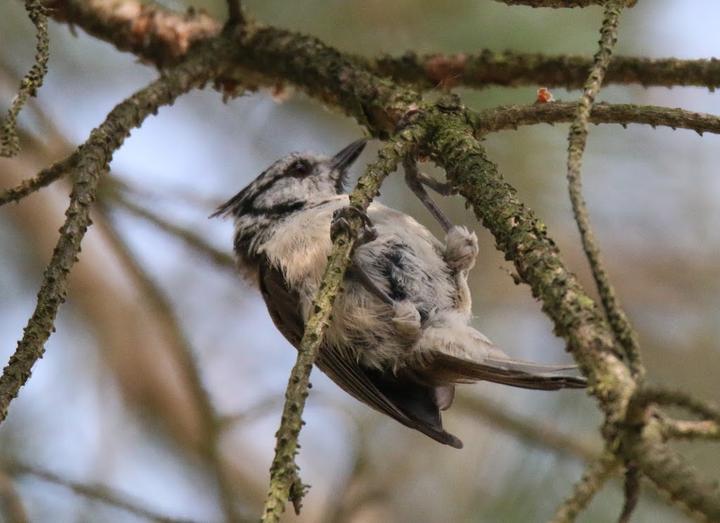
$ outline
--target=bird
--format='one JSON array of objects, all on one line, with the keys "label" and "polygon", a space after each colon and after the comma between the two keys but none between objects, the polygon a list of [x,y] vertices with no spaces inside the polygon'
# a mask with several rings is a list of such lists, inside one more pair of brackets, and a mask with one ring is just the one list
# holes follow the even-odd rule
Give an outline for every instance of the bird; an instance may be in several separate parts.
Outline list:
[{"label": "bird", "polygon": [[[408,214],[373,201],[362,216],[366,226],[355,248],[315,363],[339,387],[368,406],[445,445],[462,449],[462,440],[444,429],[441,412],[451,407],[457,384],[485,381],[527,389],[548,390],[586,387],[586,379],[568,374],[575,365],[545,365],[511,358],[471,325],[471,297],[467,279],[479,252],[477,236],[464,226],[450,225],[424,191],[424,185],[442,192],[441,184],[425,174],[420,174],[406,163],[406,175],[410,186],[447,230],[443,242]],[[333,237],[346,223],[351,210],[345,185],[349,169],[362,152],[368,140],[362,139],[349,144],[333,156],[294,152],[274,162],[253,181],[217,209],[210,217],[231,217],[234,221],[234,252],[239,266],[256,275],[258,286],[275,326],[294,347],[298,349],[332,248]]]}]

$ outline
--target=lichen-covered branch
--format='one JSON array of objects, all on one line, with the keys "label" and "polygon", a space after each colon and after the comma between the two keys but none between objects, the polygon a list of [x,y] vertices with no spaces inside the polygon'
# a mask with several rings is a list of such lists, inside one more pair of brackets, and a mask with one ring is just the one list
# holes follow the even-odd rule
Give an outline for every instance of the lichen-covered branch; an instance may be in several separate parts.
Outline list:
[{"label": "lichen-covered branch", "polygon": [[14,156],[20,150],[19,139],[16,129],[18,115],[30,96],[34,96],[42,84],[47,71],[47,64],[49,57],[49,44],[47,10],[40,0],[25,0],[25,6],[29,17],[36,29],[36,51],[34,64],[21,81],[19,89],[9,109],[5,119],[0,129],[0,157],[7,157]]},{"label": "lichen-covered branch", "polygon": [[[652,127],[664,126],[674,129],[685,129],[692,130],[701,135],[706,132],[715,134],[720,133],[720,117],[711,114],[692,112],[677,108],[629,104],[594,103],[591,109],[588,121],[594,124],[616,124],[624,126],[635,124],[648,125]],[[570,122],[576,117],[577,103],[553,102],[542,104],[502,106],[470,113],[472,123],[478,135],[507,130],[514,130],[521,126]]]},{"label": "lichen-covered branch", "polygon": [[58,308],[65,299],[67,291],[67,277],[78,256],[82,239],[90,223],[90,208],[95,198],[99,178],[105,172],[115,150],[121,145],[132,129],[140,125],[145,118],[187,91],[203,85],[218,72],[217,43],[212,42],[195,53],[179,66],[166,72],[163,76],[116,106],[101,125],[92,132],[89,139],[80,147],[74,169],[75,177],[65,222],[60,230],[60,237],[44,274],[35,309],[27,325],[15,351],[0,377],[0,422],[7,416],[9,404],[29,377],[34,364],[44,354],[44,345],[52,331]]},{"label": "lichen-covered branch", "polygon": [[644,387],[636,392],[631,401],[628,411],[628,418],[634,421],[640,418],[645,408],[651,404],[679,407],[683,408],[704,419],[720,424],[720,408],[709,402],[705,402],[694,397],[682,391],[676,390],[670,390],[654,387]]},{"label": "lichen-covered branch", "polygon": [[152,3],[145,3],[137,0],[46,0],[46,4],[55,20],[76,25],[92,35],[112,42],[119,50],[128,51],[157,66],[162,67],[178,62],[195,43],[213,38],[219,34],[222,28],[222,24],[204,12],[195,10],[184,13],[177,13]]},{"label": "lichen-covered branch", "polygon": [[635,376],[642,377],[644,371],[641,360],[637,336],[620,304],[602,261],[599,248],[591,227],[586,203],[582,194],[581,174],[582,158],[586,147],[590,115],[595,98],[599,92],[616,43],[619,20],[622,9],[622,1],[608,1],[604,11],[599,48],[585,86],[583,94],[577,105],[576,115],[569,132],[568,143],[567,176],[573,212],[579,229],[583,247],[591,268],[608,321],[619,343],[625,352],[632,372]]},{"label": "lichen-covered branch", "polygon": [[[573,55],[551,55],[510,51],[499,52],[487,49],[477,52],[446,54],[435,53],[421,54],[407,52],[398,56],[382,55],[372,59],[356,58],[359,62],[380,74],[422,90],[462,86],[480,89],[495,86],[515,87],[520,86],[539,86],[577,89],[583,86],[593,62],[591,58]],[[616,56],[606,72],[605,84],[635,84],[643,86],[698,86],[713,89],[720,86],[720,61],[716,59],[704,59],[686,60],[675,58],[656,59],[639,57]]]},{"label": "lichen-covered branch", "polygon": [[658,489],[667,494],[673,502],[683,508],[696,520],[711,522],[720,521],[720,486],[717,481],[709,481],[701,478],[696,470],[685,462],[677,452],[664,443],[664,433],[661,423],[652,421],[643,426],[638,433],[626,434],[620,451],[627,456],[631,456],[640,469],[655,485]]},{"label": "lichen-covered branch", "polygon": [[683,439],[690,440],[697,439],[720,440],[720,424],[712,421],[698,421],[680,420],[664,419],[662,432],[665,439]]},{"label": "lichen-covered branch", "polygon": [[428,153],[432,160],[445,169],[449,180],[460,194],[468,201],[476,215],[495,238],[496,245],[515,266],[521,280],[530,285],[533,295],[542,301],[544,311],[554,322],[556,334],[564,338],[584,374],[590,378],[591,391],[599,400],[607,415],[614,418],[623,413],[634,388],[633,380],[614,352],[614,340],[606,322],[594,302],[583,290],[576,279],[564,265],[557,247],[549,237],[544,224],[517,199],[516,192],[501,176],[474,136],[461,107],[455,114],[447,111],[439,111],[430,117],[433,121]]},{"label": "lichen-covered branch", "polygon": [[[495,0],[510,5],[518,5],[534,7],[561,8],[590,7],[591,6],[604,5],[608,0]],[[624,2],[627,6],[631,6],[635,4],[637,0],[624,0]]]},{"label": "lichen-covered branch", "polygon": [[572,523],[580,513],[590,502],[594,496],[603,486],[608,479],[612,477],[619,465],[616,458],[613,453],[606,451],[601,456],[588,466],[581,479],[574,487],[572,495],[561,504],[551,521],[553,523]]},{"label": "lichen-covered branch", "polygon": [[16,202],[36,191],[50,184],[59,179],[73,169],[77,161],[78,157],[75,152],[69,156],[40,171],[37,175],[24,181],[15,187],[8,189],[0,194],[0,206],[10,202]]},{"label": "lichen-covered branch", "polygon": [[[537,53],[500,52],[484,50],[477,53],[462,53],[451,55],[433,53],[420,55],[410,52],[398,57],[384,56],[373,59],[351,57],[355,62],[376,73],[421,89],[458,85],[479,88],[495,85],[504,86],[518,86],[522,85],[575,88],[583,87],[593,60],[587,57],[568,55],[548,55]],[[164,66],[176,62],[196,42],[208,39],[220,33],[223,24],[201,11],[177,13],[158,5],[142,3],[138,0],[52,0],[46,3],[52,8],[51,15],[57,21],[72,23],[96,37],[115,45],[119,50],[128,51],[157,66]],[[614,59],[607,72],[606,83],[635,84],[646,86],[701,86],[711,88],[720,87],[720,61],[713,59],[686,60],[674,58],[653,59],[621,56]]]},{"label": "lichen-covered branch", "polygon": [[[280,426],[277,432],[275,454],[270,471],[270,486],[263,513],[262,522],[277,523],[289,499],[298,512],[306,486],[301,483],[295,461],[298,445],[297,441],[303,423],[302,415],[308,390],[310,372],[322,344],[324,332],[330,320],[333,304],[340,290],[358,234],[364,222],[358,217],[349,218],[350,229],[337,235],[322,279],[321,285],[313,305],[313,312],[308,319],[298,352],[298,356],[289,378]],[[395,170],[399,162],[410,150],[416,137],[409,130],[379,150],[379,159],[369,166],[350,196],[350,205],[364,212],[377,193],[384,178]]]}]

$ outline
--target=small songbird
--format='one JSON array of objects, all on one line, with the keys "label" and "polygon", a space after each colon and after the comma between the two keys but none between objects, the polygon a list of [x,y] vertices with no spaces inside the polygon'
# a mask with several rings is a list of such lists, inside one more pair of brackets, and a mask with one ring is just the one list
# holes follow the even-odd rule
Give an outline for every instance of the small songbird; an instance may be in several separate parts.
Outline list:
[{"label": "small songbird", "polygon": [[[564,374],[575,366],[549,366],[513,359],[494,345],[488,338],[468,324],[471,317],[471,298],[467,282],[468,271],[474,266],[478,250],[476,234],[444,220],[446,235],[443,243],[409,215],[373,202],[364,217],[368,226],[355,250],[315,364],[346,392],[375,409],[442,443],[461,449],[463,442],[443,429],[440,411],[451,407],[456,384],[482,380],[524,388],[544,390],[585,387],[585,379]],[[348,168],[362,152],[366,141],[358,140],[331,157],[295,152],[277,161],[212,215],[233,217],[235,224],[234,249],[240,265],[257,273],[259,288],[275,325],[291,344],[298,348],[332,247],[333,226],[341,226],[350,201],[343,187]],[[436,217],[440,214],[427,197],[424,184],[438,190],[440,183],[416,172],[407,181]]]}]

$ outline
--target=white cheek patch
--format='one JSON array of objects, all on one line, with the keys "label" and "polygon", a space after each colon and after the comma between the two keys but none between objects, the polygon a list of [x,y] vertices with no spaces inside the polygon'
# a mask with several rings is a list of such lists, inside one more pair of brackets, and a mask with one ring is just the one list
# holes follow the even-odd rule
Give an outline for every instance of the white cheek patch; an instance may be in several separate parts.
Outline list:
[{"label": "white cheek patch", "polygon": [[348,204],[347,195],[339,195],[330,202],[318,208],[312,208],[305,211],[298,212],[286,219],[269,240],[265,242],[259,250],[269,258],[272,264],[280,268],[285,278],[291,286],[298,288],[309,284],[316,288],[320,281],[332,246],[330,235],[330,227],[333,211]]}]

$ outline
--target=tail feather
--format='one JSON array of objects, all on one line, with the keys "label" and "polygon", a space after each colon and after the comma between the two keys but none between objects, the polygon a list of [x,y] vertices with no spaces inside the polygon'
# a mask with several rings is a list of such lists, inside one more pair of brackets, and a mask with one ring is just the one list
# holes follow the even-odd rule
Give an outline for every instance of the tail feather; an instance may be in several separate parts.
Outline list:
[{"label": "tail feather", "polygon": [[465,324],[465,318],[448,313],[436,319],[433,325],[426,328],[415,353],[418,358],[417,363],[408,365],[415,368],[419,379],[435,385],[481,381],[488,381],[523,388],[541,390],[556,390],[566,388],[583,388],[587,386],[586,379],[571,374],[578,369],[575,365],[547,365],[514,359],[497,347],[482,333]]},{"label": "tail feather", "polygon": [[440,380],[453,383],[459,383],[477,381],[487,381],[522,388],[540,390],[555,390],[567,388],[583,388],[587,386],[586,378],[566,375],[561,372],[575,369],[575,366],[550,366],[515,360],[508,357],[500,359],[496,356],[489,357],[480,363],[442,353],[436,352],[432,356],[432,360],[428,366],[433,372],[433,377]]}]

